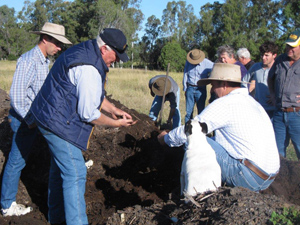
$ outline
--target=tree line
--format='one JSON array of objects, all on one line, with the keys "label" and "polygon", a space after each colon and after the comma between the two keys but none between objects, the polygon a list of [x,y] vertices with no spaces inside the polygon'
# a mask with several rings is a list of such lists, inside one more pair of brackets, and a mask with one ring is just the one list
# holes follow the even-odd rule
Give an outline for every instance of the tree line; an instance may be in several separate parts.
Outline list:
[{"label": "tree line", "polygon": [[60,24],[65,26],[67,38],[74,44],[93,38],[104,28],[111,27],[121,29],[125,34],[128,40],[129,47],[127,52],[130,57],[130,61],[123,64],[123,67],[147,68],[165,71],[169,62],[171,71],[183,71],[187,52],[194,48],[198,48],[205,52],[207,57],[212,61],[216,60],[216,51],[219,46],[226,44],[236,49],[246,47],[250,52],[254,61],[260,61],[259,45],[268,40],[273,41],[279,46],[280,52],[284,52],[284,42],[290,32],[300,27],[300,0],[225,0],[223,4],[217,1],[203,5],[200,9],[194,9],[199,13],[195,15],[193,6],[185,1],[169,1],[163,10],[161,18],[157,18],[153,15],[146,19],[147,23],[144,29],[144,35],[139,39],[138,32],[142,30],[142,23],[145,18],[143,13],[140,9],[141,0],[75,0],[71,2],[64,0],[37,0],[33,2],[25,0],[21,11],[16,15],[15,9],[4,5],[0,7],[0,58],[15,60],[23,53],[32,48],[38,42],[38,37],[28,32],[40,30],[46,21]]}]

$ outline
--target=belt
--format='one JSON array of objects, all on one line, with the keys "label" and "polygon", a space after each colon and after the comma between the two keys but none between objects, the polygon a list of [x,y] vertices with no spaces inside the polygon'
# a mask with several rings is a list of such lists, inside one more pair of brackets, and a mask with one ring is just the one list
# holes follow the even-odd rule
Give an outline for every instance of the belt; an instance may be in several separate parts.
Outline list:
[{"label": "belt", "polygon": [[187,83],[187,86],[197,87],[199,86],[195,85]]},{"label": "belt", "polygon": [[[244,161],[244,165],[247,167],[257,175],[264,180],[268,180],[266,179],[273,180],[277,175],[277,174],[271,177],[267,175],[254,165],[248,160],[246,158]],[[242,163],[243,160],[241,159],[238,160]]]},{"label": "belt", "polygon": [[281,111],[286,112],[296,112],[300,111],[300,107],[289,107],[287,108],[281,108]]}]

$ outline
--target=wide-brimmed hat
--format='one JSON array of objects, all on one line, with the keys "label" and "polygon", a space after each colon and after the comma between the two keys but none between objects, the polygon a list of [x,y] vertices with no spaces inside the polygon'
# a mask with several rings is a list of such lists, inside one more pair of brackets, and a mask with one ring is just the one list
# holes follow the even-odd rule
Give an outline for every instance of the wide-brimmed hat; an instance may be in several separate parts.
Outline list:
[{"label": "wide-brimmed hat", "polygon": [[126,62],[130,59],[129,58],[125,52],[125,51],[127,48],[128,47],[126,38],[122,31],[118,29],[112,28],[105,28],[100,34],[101,39],[110,47],[114,50],[121,61]]},{"label": "wide-brimmed hat", "polygon": [[300,45],[300,29],[298,30],[297,30],[291,33],[285,43],[291,46],[292,47],[296,47]]},{"label": "wide-brimmed hat", "polygon": [[205,56],[204,52],[200,51],[202,50],[196,49],[194,49],[190,51],[187,55],[187,61],[192,64],[194,65],[198,64],[204,60]]},{"label": "wide-brimmed hat", "polygon": [[211,74],[209,78],[200,79],[197,83],[198,86],[201,86],[209,84],[213,81],[215,80],[218,81],[224,81],[242,83],[248,83],[246,82],[241,81],[241,70],[239,65],[224,63],[215,63],[212,70]]},{"label": "wide-brimmed hat", "polygon": [[165,77],[161,77],[157,79],[156,79],[154,83],[152,85],[151,89],[154,94],[158,96],[163,96],[165,85],[165,83],[166,79],[167,79],[166,88],[165,96],[167,94],[168,94],[171,88],[171,83],[169,79],[168,79]]},{"label": "wide-brimmed hat", "polygon": [[33,31],[30,33],[39,34],[46,34],[65,44],[72,44],[65,36],[65,30],[64,26],[48,22],[46,22],[43,26],[41,31]]}]

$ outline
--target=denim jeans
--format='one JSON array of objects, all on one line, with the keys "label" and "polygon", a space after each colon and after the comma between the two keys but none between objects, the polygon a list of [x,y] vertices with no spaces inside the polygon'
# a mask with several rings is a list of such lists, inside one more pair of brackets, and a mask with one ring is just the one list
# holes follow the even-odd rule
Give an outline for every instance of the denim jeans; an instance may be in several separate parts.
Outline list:
[{"label": "denim jeans", "polygon": [[279,153],[281,156],[286,157],[286,149],[289,144],[290,140],[291,140],[296,151],[298,159],[300,159],[300,112],[283,112],[279,109],[276,109],[273,116],[273,126],[274,128],[276,141]]},{"label": "denim jeans", "polygon": [[68,142],[62,139],[48,130],[40,126],[39,129],[47,141],[51,155],[51,160],[49,176],[48,197],[48,205],[49,209],[48,216],[49,223],[60,223],[64,221],[68,224],[77,225],[88,224],[88,221],[86,213],[86,206],[84,197],[85,191],[86,175],[87,171],[81,150]]},{"label": "denim jeans", "polygon": [[[155,96],[150,109],[149,116],[153,121],[156,121],[159,113],[161,109],[162,101],[163,97],[161,96]],[[180,100],[180,91],[178,88],[176,102],[177,106],[175,110],[175,112],[172,119],[173,125],[173,129],[181,125],[181,116],[179,108]]]},{"label": "denim jeans", "polygon": [[185,91],[186,103],[186,110],[185,123],[191,119],[193,119],[193,112],[195,103],[196,103],[197,109],[198,114],[200,114],[203,110],[205,106],[206,96],[207,98],[206,86],[204,87],[198,87],[188,86],[186,92]]},{"label": "denim jeans", "polygon": [[[222,178],[222,183],[224,183],[228,186],[233,187],[243,187],[256,192],[263,190],[269,187],[269,185],[275,180],[264,180],[257,175],[247,167],[243,163],[236,159],[232,158],[224,148],[219,144],[211,138],[207,138],[208,142],[215,151],[217,160],[221,168]],[[269,174],[270,178],[276,174]]]},{"label": "denim jeans", "polygon": [[21,173],[22,169],[25,167],[28,156],[30,154],[32,147],[34,141],[38,130],[37,128],[29,129],[27,124],[17,115],[13,109],[11,109],[8,118],[10,121],[10,126],[13,132],[11,151],[10,151],[6,165],[4,171],[2,180],[1,201],[1,206],[4,210],[10,207],[13,201],[16,201],[16,197],[18,190],[18,186]]}]

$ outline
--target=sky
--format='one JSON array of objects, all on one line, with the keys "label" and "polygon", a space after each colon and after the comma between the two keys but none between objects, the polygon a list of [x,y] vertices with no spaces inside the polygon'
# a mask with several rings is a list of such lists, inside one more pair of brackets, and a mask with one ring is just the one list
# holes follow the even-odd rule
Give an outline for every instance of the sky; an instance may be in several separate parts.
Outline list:
[{"label": "sky", "polygon": [[[144,30],[144,27],[147,21],[147,18],[153,15],[154,15],[158,18],[161,19],[162,13],[163,11],[166,7],[168,2],[173,1],[171,0],[142,0],[140,6],[140,8],[144,15],[143,28]],[[14,8],[16,12],[18,12],[23,9],[22,8],[24,4],[24,0],[0,0],[0,6],[6,5],[10,8]],[[198,18],[199,16],[200,7],[207,3],[212,3],[218,0],[187,0],[186,3],[192,5],[194,9],[194,13]],[[139,37],[143,36],[144,31],[143,30],[139,33]],[[30,1],[34,2],[34,0]]]}]

